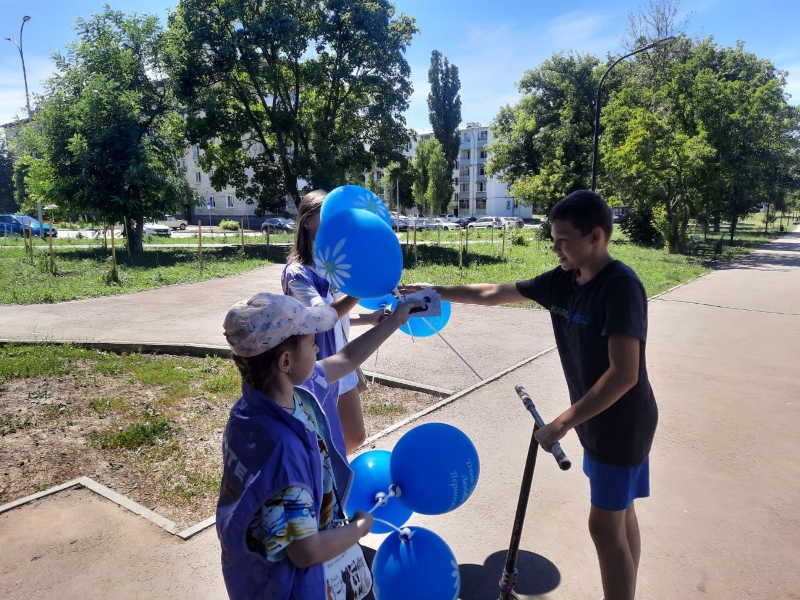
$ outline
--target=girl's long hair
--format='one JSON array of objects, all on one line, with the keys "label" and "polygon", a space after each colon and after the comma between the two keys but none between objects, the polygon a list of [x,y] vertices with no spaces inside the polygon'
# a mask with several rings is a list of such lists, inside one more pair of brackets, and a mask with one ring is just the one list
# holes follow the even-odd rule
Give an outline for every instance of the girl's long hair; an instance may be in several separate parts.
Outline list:
[{"label": "girl's long hair", "polygon": [[321,211],[322,204],[327,195],[327,191],[319,189],[310,192],[304,196],[298,208],[297,221],[296,226],[294,243],[288,255],[288,262],[293,262],[309,266],[313,265],[313,250],[314,242],[305,226],[308,219]]}]

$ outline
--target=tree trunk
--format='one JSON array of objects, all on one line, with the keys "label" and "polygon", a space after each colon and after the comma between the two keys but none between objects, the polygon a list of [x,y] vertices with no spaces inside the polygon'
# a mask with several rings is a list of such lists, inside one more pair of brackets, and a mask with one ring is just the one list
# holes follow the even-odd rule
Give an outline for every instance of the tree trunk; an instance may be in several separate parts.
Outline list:
[{"label": "tree trunk", "polygon": [[713,215],[713,221],[712,219],[713,227],[713,232],[716,234],[720,233],[721,229],[721,214],[718,212]]},{"label": "tree trunk", "polygon": [[[127,234],[127,240],[128,250],[131,255],[143,253],[143,230],[144,218],[140,217],[135,220],[128,218],[126,228]],[[132,225],[135,221],[135,226]]]},{"label": "tree trunk", "polygon": [[733,245],[734,237],[736,228],[738,221],[738,215],[734,214],[731,220],[730,229],[729,227],[730,235],[730,244]]}]

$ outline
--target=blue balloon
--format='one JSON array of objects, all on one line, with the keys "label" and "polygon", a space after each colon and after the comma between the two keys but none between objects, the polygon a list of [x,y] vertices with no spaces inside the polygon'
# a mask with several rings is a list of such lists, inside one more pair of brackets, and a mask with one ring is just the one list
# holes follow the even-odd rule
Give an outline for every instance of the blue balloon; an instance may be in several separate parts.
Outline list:
[{"label": "blue balloon", "polygon": [[425,337],[434,335],[446,327],[451,315],[451,303],[447,301],[441,301],[441,315],[436,317],[416,317],[410,315],[408,322],[399,328],[401,332],[418,337]]},{"label": "blue balloon", "polygon": [[[350,465],[354,473],[354,477],[349,495],[345,504],[346,513],[351,516],[358,510],[369,511],[376,503],[376,494],[380,492],[387,493],[391,484],[390,460],[391,452],[384,450],[370,450],[356,457]],[[374,517],[387,521],[398,527],[406,523],[413,513],[395,497],[390,497],[385,505],[375,509],[372,513]],[[377,534],[388,533],[395,530],[385,524],[374,521],[370,531]]]},{"label": "blue balloon", "polygon": [[428,423],[413,428],[401,437],[391,453],[391,480],[401,488],[400,500],[410,509],[421,514],[442,514],[453,510],[464,503],[472,493],[477,485],[480,469],[480,463],[477,451],[469,437],[456,427],[443,423]]},{"label": "blue balloon", "polygon": [[357,303],[361,306],[373,311],[382,309],[387,307],[393,310],[394,306],[396,305],[397,301],[391,293],[377,298],[363,298]]},{"label": "blue balloon", "polygon": [[391,216],[384,202],[371,191],[361,186],[351,185],[344,185],[336,188],[329,193],[323,202],[320,215],[321,223],[342,210],[353,209],[360,209],[368,211],[378,216],[391,228],[392,224]]},{"label": "blue balloon", "polygon": [[385,539],[378,549],[372,565],[375,600],[406,600],[414,598],[424,598],[428,600],[457,600],[460,590],[460,576],[458,564],[452,551],[443,539],[431,531],[420,527],[410,527],[411,539],[405,542],[396,531]]},{"label": "blue balloon", "polygon": [[314,246],[314,263],[318,271],[338,290],[357,298],[375,298],[389,293],[398,285],[402,272],[403,257],[399,242],[394,232],[379,217],[365,210],[348,209],[340,211],[321,223],[316,235]]}]

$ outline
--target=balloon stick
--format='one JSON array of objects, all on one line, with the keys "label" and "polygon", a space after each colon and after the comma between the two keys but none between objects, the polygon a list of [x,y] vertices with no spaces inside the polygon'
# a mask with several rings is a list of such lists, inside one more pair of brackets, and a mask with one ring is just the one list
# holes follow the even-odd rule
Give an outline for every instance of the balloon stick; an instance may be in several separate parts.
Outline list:
[{"label": "balloon stick", "polygon": [[[425,317],[419,317],[437,334],[442,340],[466,365],[479,380],[483,380],[484,378],[480,376],[477,372],[465,358],[446,340],[447,339],[429,323]],[[413,334],[412,337],[413,340]]]}]

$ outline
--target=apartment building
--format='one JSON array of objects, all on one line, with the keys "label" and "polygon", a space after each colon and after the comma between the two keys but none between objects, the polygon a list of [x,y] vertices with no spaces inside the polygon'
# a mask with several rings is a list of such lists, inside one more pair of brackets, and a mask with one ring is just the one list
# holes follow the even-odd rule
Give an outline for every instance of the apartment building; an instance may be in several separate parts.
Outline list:
[{"label": "apartment building", "polygon": [[[205,225],[211,224],[218,225],[221,220],[233,220],[239,222],[243,222],[246,229],[258,229],[264,218],[256,216],[255,212],[256,204],[249,204],[243,199],[237,198],[235,188],[228,187],[218,191],[214,190],[210,182],[211,173],[203,171],[198,163],[201,153],[199,146],[195,145],[188,148],[181,162],[181,167],[190,186],[202,199],[204,204],[200,206],[186,204],[183,208],[183,217],[191,223],[195,224],[199,221]],[[288,196],[285,210],[290,216],[296,214],[296,207]],[[306,182],[298,182],[304,185]]]},{"label": "apartment building", "polygon": [[[459,129],[460,142],[458,164],[453,173],[454,193],[447,212],[462,216],[516,216],[524,218],[532,218],[532,207],[524,205],[509,194],[508,184],[500,182],[497,178],[488,176],[485,167],[488,157],[487,147],[493,139],[490,127],[474,122],[468,122],[464,128]],[[433,134],[429,132],[417,134],[417,140],[410,143],[406,155],[412,159],[415,155],[415,148],[418,143],[432,138]]]}]

